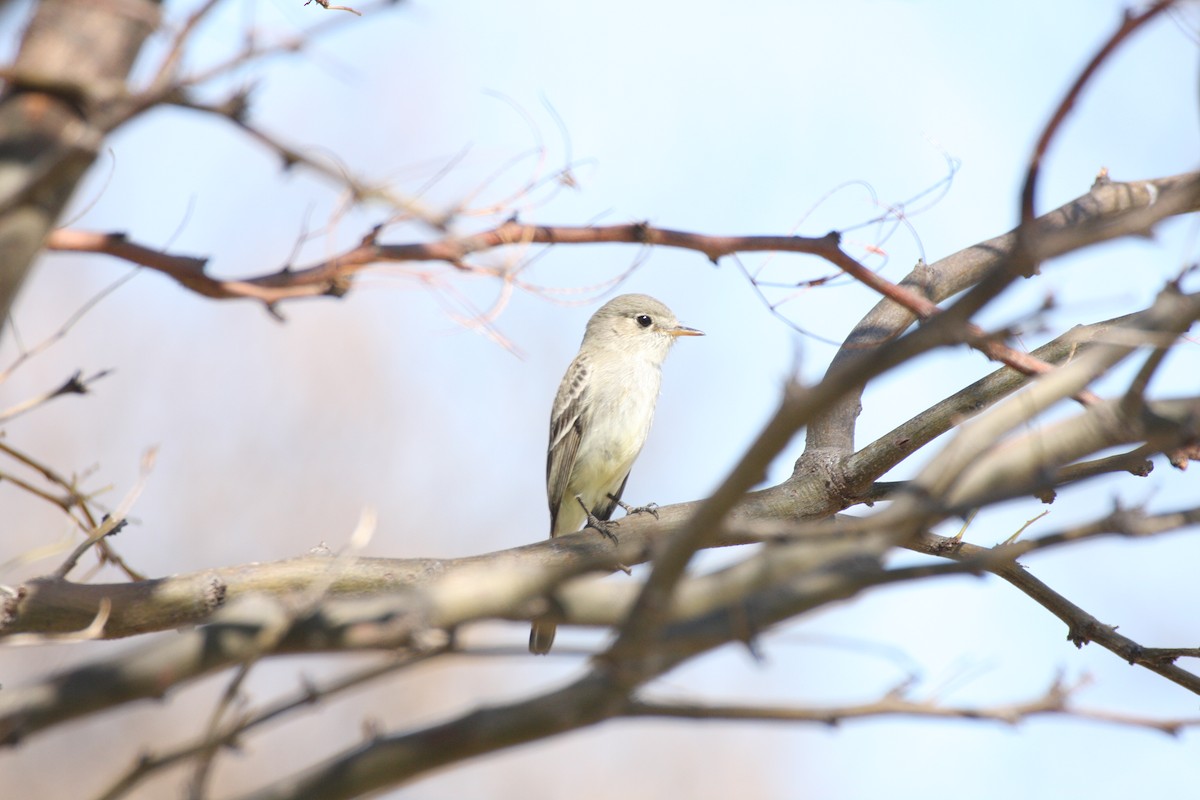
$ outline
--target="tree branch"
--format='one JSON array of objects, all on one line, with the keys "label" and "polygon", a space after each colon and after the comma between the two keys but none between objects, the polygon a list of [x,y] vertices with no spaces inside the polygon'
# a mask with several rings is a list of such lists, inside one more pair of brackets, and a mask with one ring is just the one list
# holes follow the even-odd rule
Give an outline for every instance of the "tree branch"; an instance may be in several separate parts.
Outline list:
[{"label": "tree branch", "polygon": [[853,705],[806,708],[778,706],[770,707],[631,700],[624,716],[706,720],[812,722],[836,727],[850,720],[885,717],[908,717],[962,720],[989,720],[1014,726],[1037,716],[1054,716],[1109,723],[1122,726],[1144,728],[1176,736],[1185,729],[1200,726],[1200,718],[1155,719],[1073,707],[1069,701],[1076,688],[1056,682],[1040,697],[1020,702],[990,706],[948,706],[931,699],[910,699],[900,690],[890,692],[875,701]]},{"label": "tree branch", "polygon": [[[1200,211],[1200,173],[1189,173],[1153,181],[1115,183],[1105,179],[1094,184],[1088,193],[1040,217],[1032,228],[1031,241],[1039,263],[1078,249],[1122,236],[1146,234],[1156,223],[1173,215]],[[977,284],[987,274],[1010,261],[1017,253],[1016,230],[959,251],[930,265],[920,264],[899,284],[937,303]],[[917,318],[910,310],[889,300],[882,300],[854,327],[830,365],[830,371],[849,360],[863,357],[908,328]],[[850,394],[808,428],[805,454],[810,461],[844,457],[853,451],[855,422],[861,410],[861,392]],[[865,492],[866,485],[855,488]]]},{"label": "tree branch", "polygon": [[[848,258],[838,247],[837,233],[815,238],[795,236],[721,236],[654,227],[643,223],[603,226],[545,226],[509,220],[493,228],[473,234],[448,236],[435,241],[404,244],[379,244],[377,230],[367,235],[360,244],[334,257],[303,268],[283,270],[240,280],[215,279],[205,273],[207,259],[167,253],[130,241],[125,233],[104,233],[67,229],[52,231],[45,244],[50,251],[107,254],[164,273],[189,289],[211,299],[252,299],[270,305],[291,299],[343,295],[350,289],[352,276],[370,265],[383,262],[442,261],[464,272],[474,269],[463,261],[472,254],[511,246],[618,243],[661,246],[698,251],[714,262],[729,254],[751,252],[785,252],[820,256],[842,268]],[[1088,194],[1045,216],[1039,224],[1039,253],[1045,259],[1115,236],[1144,231],[1165,217],[1200,210],[1200,172],[1127,184],[1099,184]],[[946,273],[945,290],[932,293],[911,275],[898,285],[904,296],[926,297],[935,302],[959,290],[981,271],[977,267],[959,275],[963,262],[980,262],[980,254],[989,253],[988,263],[1013,251],[1013,233],[974,246],[929,268],[918,267],[918,273]],[[872,325],[870,340],[848,339],[845,348],[859,350],[884,342],[916,320],[916,315],[901,305],[906,321],[889,335]],[[1123,226],[1121,218],[1136,208],[1149,213],[1130,217],[1131,224]],[[875,282],[872,287],[889,294],[889,281]]]},{"label": "tree branch", "polygon": [[[89,110],[54,92],[23,91],[9,82],[0,101],[0,223],[0,322],[7,320],[13,298],[75,188],[98,152],[105,133],[94,125]],[[124,81],[146,38],[153,32],[159,20],[159,3],[148,0],[130,0],[121,4],[69,2],[65,0],[47,0],[37,5],[14,62],[15,72],[50,75],[64,83]]]},{"label": "tree branch", "polygon": [[[1154,657],[1155,652],[1118,633],[1116,627],[1105,624],[1040,581],[1015,562],[982,567],[1007,581],[1064,622],[1068,628],[1067,638],[1078,647],[1093,642],[1112,652],[1128,663],[1141,666],[1196,694],[1200,694],[1200,676],[1177,667],[1170,660]],[[915,551],[956,560],[986,558],[987,549],[959,540],[926,533],[907,547]]]}]

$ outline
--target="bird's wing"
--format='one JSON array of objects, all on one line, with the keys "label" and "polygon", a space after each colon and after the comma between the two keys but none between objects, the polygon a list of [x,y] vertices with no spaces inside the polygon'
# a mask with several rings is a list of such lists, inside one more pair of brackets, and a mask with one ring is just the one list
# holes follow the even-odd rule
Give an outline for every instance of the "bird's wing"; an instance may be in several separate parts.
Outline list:
[{"label": "bird's wing", "polygon": [[588,370],[585,360],[577,358],[568,369],[558,390],[552,414],[547,463],[547,495],[549,504],[552,536],[575,461],[585,424],[582,399],[584,386]]}]

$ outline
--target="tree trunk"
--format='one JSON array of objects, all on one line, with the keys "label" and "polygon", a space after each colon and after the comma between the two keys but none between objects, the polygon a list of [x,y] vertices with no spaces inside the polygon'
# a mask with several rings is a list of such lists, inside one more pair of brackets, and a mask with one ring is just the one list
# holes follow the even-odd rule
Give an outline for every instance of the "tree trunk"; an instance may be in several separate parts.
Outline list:
[{"label": "tree trunk", "polygon": [[47,235],[57,221],[76,186],[101,149],[107,130],[95,122],[104,105],[125,91],[125,82],[145,39],[159,26],[160,3],[155,0],[44,0],[36,7],[0,101],[0,322],[6,321],[15,297]]}]

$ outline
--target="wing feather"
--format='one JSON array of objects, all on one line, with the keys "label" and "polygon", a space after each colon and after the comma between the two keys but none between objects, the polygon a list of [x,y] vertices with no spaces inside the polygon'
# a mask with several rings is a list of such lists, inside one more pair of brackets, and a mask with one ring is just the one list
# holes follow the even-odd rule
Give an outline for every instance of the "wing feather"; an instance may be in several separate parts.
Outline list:
[{"label": "wing feather", "polygon": [[584,357],[578,357],[569,367],[558,390],[552,413],[547,461],[547,495],[551,520],[551,536],[554,531],[559,513],[575,462],[586,423],[582,401],[584,386],[588,372],[588,366]]}]

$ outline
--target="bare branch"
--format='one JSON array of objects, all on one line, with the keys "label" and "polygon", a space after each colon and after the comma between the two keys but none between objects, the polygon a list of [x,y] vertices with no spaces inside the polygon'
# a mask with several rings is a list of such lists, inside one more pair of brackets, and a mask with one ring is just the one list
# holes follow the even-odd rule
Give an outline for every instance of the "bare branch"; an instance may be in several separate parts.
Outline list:
[{"label": "bare branch", "polygon": [[[105,131],[74,103],[52,92],[23,91],[9,83],[0,99],[0,213],[0,310],[0,321],[7,320],[13,298],[75,187],[97,155]],[[150,0],[130,0],[117,6],[105,3],[38,4],[12,67],[16,73],[53,76],[53,80],[65,84],[125,81],[145,39],[153,32],[159,19],[159,4]]]},{"label": "bare branch", "polygon": [[[271,304],[302,297],[339,296],[348,291],[353,274],[380,262],[441,261],[465,272],[473,270],[463,260],[475,253],[511,246],[618,243],[661,246],[698,251],[713,261],[734,253],[773,251],[817,255],[840,267],[848,263],[835,234],[815,238],[795,236],[716,236],[636,224],[585,227],[532,225],[509,220],[489,230],[422,243],[388,245],[377,242],[378,230],[367,235],[359,245],[317,264],[234,281],[216,279],[205,274],[206,259],[169,254],[129,241],[125,234],[61,229],[50,233],[46,248],[53,251],[104,253],[162,272],[191,290],[214,299],[248,298]],[[1120,221],[1135,209],[1144,209],[1146,214],[1137,216],[1136,227],[1142,231],[1163,218],[1200,209],[1200,172],[1131,184],[1108,184],[1047,215],[1039,224],[1039,255],[1047,259],[1129,231]],[[987,253],[990,258],[1003,257],[1013,249],[1012,233],[949,257],[947,266]],[[847,341],[847,349],[858,351],[884,342],[875,327],[871,341]],[[904,297],[931,296],[928,292],[912,293],[918,285],[909,279],[899,285]],[[906,309],[907,328],[916,317]],[[945,288],[960,291],[962,285],[952,284]],[[940,270],[943,261],[927,269]],[[884,280],[877,289],[892,286]]]},{"label": "bare branch", "polygon": [[1026,229],[1034,220],[1036,216],[1034,205],[1037,182],[1042,161],[1052,141],[1087,84],[1099,69],[1126,40],[1139,29],[1175,4],[1175,0],[1159,0],[1139,15],[1127,11],[1118,29],[1106,40],[1079,74],[1055,110],[1050,120],[1041,133],[1031,156],[1021,191],[1020,208],[1021,229]]},{"label": "bare branch", "polygon": [[[1200,210],[1200,172],[1156,182],[1113,183],[1108,181],[1095,183],[1088,193],[1039,218],[1031,237],[1038,261],[1045,261],[1086,246],[1120,236],[1145,234],[1154,223],[1152,216],[1160,220],[1176,214]],[[978,283],[1017,255],[1017,235],[1014,231],[972,246],[927,266],[920,263],[900,284],[938,303]],[[860,392],[850,394],[808,428],[805,459],[814,467],[846,456],[853,451],[855,422],[860,410]],[[830,365],[830,371],[851,360],[871,355],[871,351],[908,328],[917,319],[909,310],[889,300],[881,301],[857,324]],[[965,322],[978,306],[1000,289],[998,285],[986,287],[965,306],[956,305],[955,316]]]},{"label": "bare branch", "polygon": [[854,705],[807,708],[776,706],[771,707],[632,700],[624,714],[630,717],[658,717],[701,720],[744,720],[817,723],[834,727],[850,720],[885,717],[910,717],[961,720],[986,720],[1015,725],[1040,716],[1054,716],[1109,723],[1120,726],[1144,728],[1175,736],[1185,729],[1200,726],[1200,718],[1156,719],[1074,707],[1069,701],[1078,687],[1055,683],[1040,697],[1020,702],[990,706],[949,706],[932,699],[911,699],[900,691],[890,692],[875,701]]},{"label": "bare branch", "polygon": [[[930,407],[847,458],[845,469],[847,485],[856,486],[882,475],[927,444],[980,411],[1027,384],[1029,376],[1007,366],[994,372]],[[1033,355],[1046,364],[1058,364],[1081,355],[1103,340],[1114,327],[1130,322],[1136,316],[1131,314],[1100,322],[1078,326],[1034,351]],[[1065,474],[1059,480],[1069,479]]]},{"label": "bare branch", "polygon": [[321,684],[311,684],[306,681],[300,691],[269,704],[258,711],[246,713],[232,724],[222,729],[212,731],[197,741],[161,753],[147,753],[138,757],[130,768],[99,796],[99,800],[115,800],[124,796],[144,780],[162,770],[220,748],[235,748],[245,735],[259,727],[291,713],[391,674],[437,655],[439,650],[417,655],[404,653],[395,654],[371,666]]},{"label": "bare branch", "polygon": [[[1015,561],[983,568],[1008,582],[1063,621],[1068,627],[1067,638],[1078,647],[1093,642],[1114,653],[1128,663],[1141,666],[1195,693],[1200,695],[1200,676],[1175,666],[1169,660],[1146,655],[1155,652],[1116,632],[1116,626],[1106,625],[1034,577]],[[927,533],[906,547],[915,551],[957,560],[987,558],[987,549],[956,539],[951,539]]]},{"label": "bare branch", "polygon": [[0,424],[28,412],[56,398],[70,394],[87,395],[91,384],[111,374],[107,369],[85,378],[82,377],[82,371],[76,371],[59,386],[55,388],[25,400],[0,412]]}]

